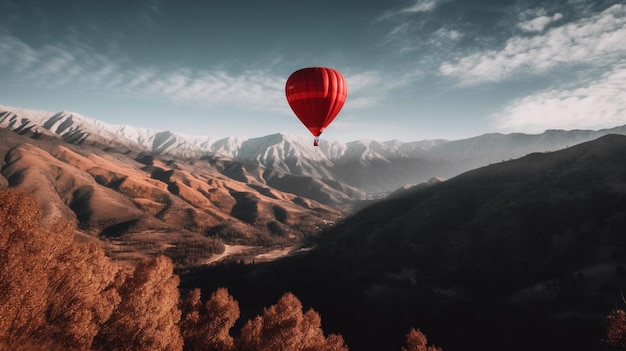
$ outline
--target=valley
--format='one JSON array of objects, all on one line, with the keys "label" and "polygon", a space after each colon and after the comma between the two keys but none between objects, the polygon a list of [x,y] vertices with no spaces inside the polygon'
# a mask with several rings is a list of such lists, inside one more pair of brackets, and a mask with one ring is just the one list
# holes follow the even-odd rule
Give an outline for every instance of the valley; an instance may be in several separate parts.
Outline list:
[{"label": "valley", "polygon": [[[3,183],[8,187],[20,189],[34,194],[43,205],[43,214],[47,224],[62,219],[75,222],[80,232],[87,236],[101,240],[111,257],[118,260],[137,260],[165,253],[181,267],[197,265],[224,251],[224,244],[262,247],[288,247],[304,244],[309,236],[345,216],[348,204],[336,203],[337,209],[309,198],[285,192],[267,185],[261,175],[268,170],[214,158],[179,160],[170,158],[85,145],[77,146],[52,137],[20,135],[5,129],[0,129],[2,160],[0,164]],[[228,176],[233,172],[243,177],[243,181]],[[272,177],[279,174],[272,171]]]},{"label": "valley", "polygon": [[101,125],[73,114],[0,109],[0,186],[29,193],[40,203],[43,228],[62,221],[72,224],[78,240],[100,243],[108,257],[129,267],[162,255],[172,259],[183,295],[196,287],[210,293],[225,286],[238,302],[244,317],[259,314],[286,292],[295,293],[305,307],[314,307],[323,318],[325,331],[343,335],[351,350],[399,349],[408,329],[421,328],[433,343],[448,351],[467,349],[468,344],[488,350],[540,350],[593,348],[602,335],[604,317],[623,302],[620,292],[626,289],[626,245],[623,234],[626,223],[626,126],[600,131],[550,131],[537,135],[485,135],[458,141],[386,142],[320,143],[320,152],[311,156],[295,137],[281,134],[246,140],[199,141],[167,133],[156,133]]},{"label": "valley", "polygon": [[340,332],[353,350],[400,348],[403,332],[416,325],[429,336],[429,340],[446,350],[482,349],[489,350],[549,350],[560,349],[583,350],[596,348],[604,330],[604,318],[612,309],[623,305],[622,293],[626,288],[626,242],[623,234],[626,227],[626,136],[611,135],[551,153],[539,153],[466,172],[446,181],[409,189],[392,197],[366,207],[320,235],[316,249],[306,254],[257,265],[216,265],[181,274],[183,287],[200,286],[204,291],[225,285],[238,300],[242,310],[252,313],[284,291],[291,291],[319,312],[330,332]]},{"label": "valley", "polygon": [[215,255],[203,262],[204,265],[208,265],[227,261],[234,262],[242,262],[246,264],[251,264],[269,262],[279,259],[296,255],[312,250],[314,248],[298,246],[274,247],[253,246],[245,245],[230,245],[226,244],[224,252]]}]

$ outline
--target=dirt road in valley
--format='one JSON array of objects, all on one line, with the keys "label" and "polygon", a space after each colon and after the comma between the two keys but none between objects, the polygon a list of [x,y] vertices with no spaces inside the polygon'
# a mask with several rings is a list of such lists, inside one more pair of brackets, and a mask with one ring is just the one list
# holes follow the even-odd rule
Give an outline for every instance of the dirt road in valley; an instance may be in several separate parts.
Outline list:
[{"label": "dirt road in valley", "polygon": [[255,248],[255,246],[243,245],[229,245],[225,244],[225,249],[223,253],[215,255],[204,262],[204,264],[210,264],[218,261],[230,256],[243,254],[245,252]]},{"label": "dirt road in valley", "polygon": [[204,264],[211,264],[232,256],[238,260],[240,259],[247,263],[254,261],[258,263],[263,262],[267,262],[275,260],[279,258],[296,254],[310,250],[312,248],[303,248],[299,246],[292,246],[281,248],[269,248],[257,246],[241,245],[230,245],[226,244],[224,252],[214,256],[204,261]]}]

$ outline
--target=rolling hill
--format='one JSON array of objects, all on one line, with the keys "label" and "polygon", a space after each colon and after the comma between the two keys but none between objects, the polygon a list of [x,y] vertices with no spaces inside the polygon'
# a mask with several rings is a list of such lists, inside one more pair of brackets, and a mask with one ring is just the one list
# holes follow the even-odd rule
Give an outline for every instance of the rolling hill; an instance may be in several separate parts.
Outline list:
[{"label": "rolling hill", "polygon": [[[76,223],[81,234],[104,239],[111,256],[118,259],[133,259],[144,256],[165,253],[182,265],[195,265],[224,250],[224,244],[243,244],[256,246],[299,245],[321,228],[333,223],[343,216],[339,209],[342,199],[333,198],[338,191],[318,180],[302,177],[290,182],[294,176],[256,166],[208,155],[198,159],[174,158],[95,144],[74,145],[52,135],[28,131],[18,134],[8,129],[0,129],[0,187],[16,188],[35,195],[42,208],[46,226],[57,220],[68,220]],[[313,199],[317,197],[337,206],[333,207]],[[289,187],[293,192],[278,190]],[[310,196],[295,195],[299,191]]]}]

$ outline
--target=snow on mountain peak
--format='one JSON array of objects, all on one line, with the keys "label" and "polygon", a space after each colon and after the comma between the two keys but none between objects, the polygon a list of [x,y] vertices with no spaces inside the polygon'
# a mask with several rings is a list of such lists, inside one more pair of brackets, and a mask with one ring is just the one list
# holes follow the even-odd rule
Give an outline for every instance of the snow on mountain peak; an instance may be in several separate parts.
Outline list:
[{"label": "snow on mountain peak", "polygon": [[[67,111],[57,113],[0,106],[0,128],[9,128],[19,133],[29,132],[59,136],[71,143],[98,143],[109,146],[124,146],[130,149],[187,158],[200,157],[208,153],[238,161],[247,162],[292,175],[302,175],[340,181],[352,184],[382,188],[427,180],[434,176],[449,177],[459,172],[508,159],[520,157],[531,152],[552,151],[611,133],[626,134],[626,126],[598,131],[569,131],[551,130],[541,134],[533,135],[520,133],[506,134],[492,133],[466,139],[451,141],[437,139],[408,142],[393,140],[382,142],[367,139],[345,143],[321,139],[318,147],[313,146],[312,135],[295,135],[279,133],[253,138],[221,138],[187,135],[170,131],[161,131],[124,125],[112,125]],[[436,166],[438,174],[429,173],[422,165]]]}]

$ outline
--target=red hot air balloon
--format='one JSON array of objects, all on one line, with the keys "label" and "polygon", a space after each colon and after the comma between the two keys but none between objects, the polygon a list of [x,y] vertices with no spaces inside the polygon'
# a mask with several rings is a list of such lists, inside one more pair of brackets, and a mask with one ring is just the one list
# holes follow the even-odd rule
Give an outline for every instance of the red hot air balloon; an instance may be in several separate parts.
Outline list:
[{"label": "red hot air balloon", "polygon": [[288,102],[291,108],[296,115],[315,137],[314,146],[318,146],[319,137],[324,130],[334,119],[340,111],[344,104],[347,97],[347,84],[345,79],[340,72],[330,68],[320,67],[311,67],[298,70],[291,74],[287,80],[285,88],[286,96]]}]

